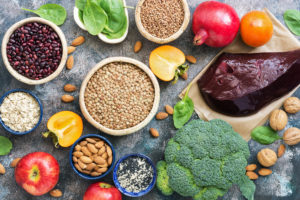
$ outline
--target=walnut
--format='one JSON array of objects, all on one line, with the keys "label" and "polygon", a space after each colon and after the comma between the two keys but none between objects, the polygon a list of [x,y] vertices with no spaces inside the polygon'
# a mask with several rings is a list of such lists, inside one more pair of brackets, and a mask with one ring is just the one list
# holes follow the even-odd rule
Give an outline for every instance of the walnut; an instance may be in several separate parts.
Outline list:
[{"label": "walnut", "polygon": [[285,100],[284,105],[283,105],[286,112],[293,114],[298,112],[299,110],[300,112],[300,99],[296,97],[289,97],[289,98]]},{"label": "walnut", "polygon": [[268,167],[272,166],[276,163],[277,159],[277,157],[276,153],[272,150],[268,148],[264,148],[266,149],[262,149],[257,155],[257,158],[259,162],[262,166]]}]

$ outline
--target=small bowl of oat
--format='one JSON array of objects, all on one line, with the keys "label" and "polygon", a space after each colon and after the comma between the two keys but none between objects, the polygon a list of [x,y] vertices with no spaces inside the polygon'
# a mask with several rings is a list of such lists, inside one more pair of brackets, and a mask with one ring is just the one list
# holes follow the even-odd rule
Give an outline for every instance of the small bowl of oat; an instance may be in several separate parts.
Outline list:
[{"label": "small bowl of oat", "polygon": [[158,82],[156,78],[149,68],[144,64],[137,60],[125,57],[111,57],[101,61],[88,73],[81,86],[79,100],[81,110],[85,118],[95,127],[105,133],[116,136],[121,136],[133,133],[141,129],[148,124],[157,112],[160,98],[160,90]]},{"label": "small bowl of oat", "polygon": [[188,4],[186,0],[164,0],[166,1],[158,0],[139,0],[135,12],[135,19],[137,27],[140,33],[147,39],[151,41],[159,44],[163,44],[171,42],[175,40],[182,35],[182,34],[186,29],[189,23],[190,19],[190,12]]},{"label": "small bowl of oat", "polygon": [[14,89],[5,93],[0,99],[0,123],[6,131],[16,135],[24,135],[29,133],[33,131],[38,127],[42,120],[43,110],[42,104],[38,97],[30,91],[23,89]]}]

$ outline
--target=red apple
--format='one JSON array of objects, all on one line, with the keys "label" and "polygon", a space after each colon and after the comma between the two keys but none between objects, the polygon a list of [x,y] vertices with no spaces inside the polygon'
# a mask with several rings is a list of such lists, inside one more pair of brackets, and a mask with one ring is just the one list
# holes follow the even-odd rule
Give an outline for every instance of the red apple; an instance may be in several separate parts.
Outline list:
[{"label": "red apple", "polygon": [[83,200],[122,200],[122,196],[119,190],[115,187],[109,184],[102,182],[97,182],[99,183],[94,183],[89,186],[86,191],[84,195]]},{"label": "red apple", "polygon": [[56,159],[51,155],[47,153],[43,152],[34,152],[28,154],[21,159],[18,163],[15,169],[15,178],[17,183],[26,191],[32,195],[39,196],[49,192],[51,190],[52,190],[57,183],[59,178],[59,165]]}]

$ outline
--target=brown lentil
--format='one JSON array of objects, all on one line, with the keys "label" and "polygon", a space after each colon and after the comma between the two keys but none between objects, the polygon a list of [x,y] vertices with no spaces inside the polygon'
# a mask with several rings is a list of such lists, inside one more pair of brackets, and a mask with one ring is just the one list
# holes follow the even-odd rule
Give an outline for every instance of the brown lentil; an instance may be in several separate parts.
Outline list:
[{"label": "brown lentil", "polygon": [[142,6],[140,15],[142,24],[148,33],[159,38],[167,38],[176,33],[180,28],[183,23],[184,19],[184,10],[182,0],[145,0]]},{"label": "brown lentil", "polygon": [[123,62],[113,62],[102,67],[92,76],[87,85],[84,97],[86,109],[92,117],[94,119],[99,123],[108,128],[118,130],[129,128],[135,126],[144,120],[148,115],[153,107],[154,97],[154,88],[151,80],[146,73],[135,65]]}]

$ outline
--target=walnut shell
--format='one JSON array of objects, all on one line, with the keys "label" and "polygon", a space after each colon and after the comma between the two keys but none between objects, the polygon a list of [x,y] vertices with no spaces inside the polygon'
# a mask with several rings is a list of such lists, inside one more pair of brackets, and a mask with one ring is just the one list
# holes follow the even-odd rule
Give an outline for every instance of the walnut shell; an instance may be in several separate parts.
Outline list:
[{"label": "walnut shell", "polygon": [[299,143],[300,141],[300,129],[293,127],[292,128],[288,128],[284,133],[283,138],[284,142],[289,145],[295,145]]},{"label": "walnut shell", "polygon": [[272,150],[268,148],[264,148],[266,149],[262,149],[257,155],[257,158],[259,162],[262,166],[268,167],[272,166],[276,163],[277,159],[277,157],[276,153]]},{"label": "walnut shell", "polygon": [[284,101],[284,105],[283,105],[286,112],[293,114],[298,112],[299,110],[300,112],[300,99],[296,97],[290,97]]},{"label": "walnut shell", "polygon": [[273,111],[270,116],[270,125],[273,130],[278,131],[284,129],[284,128],[287,124],[288,120],[288,117],[284,110],[277,109]]}]

